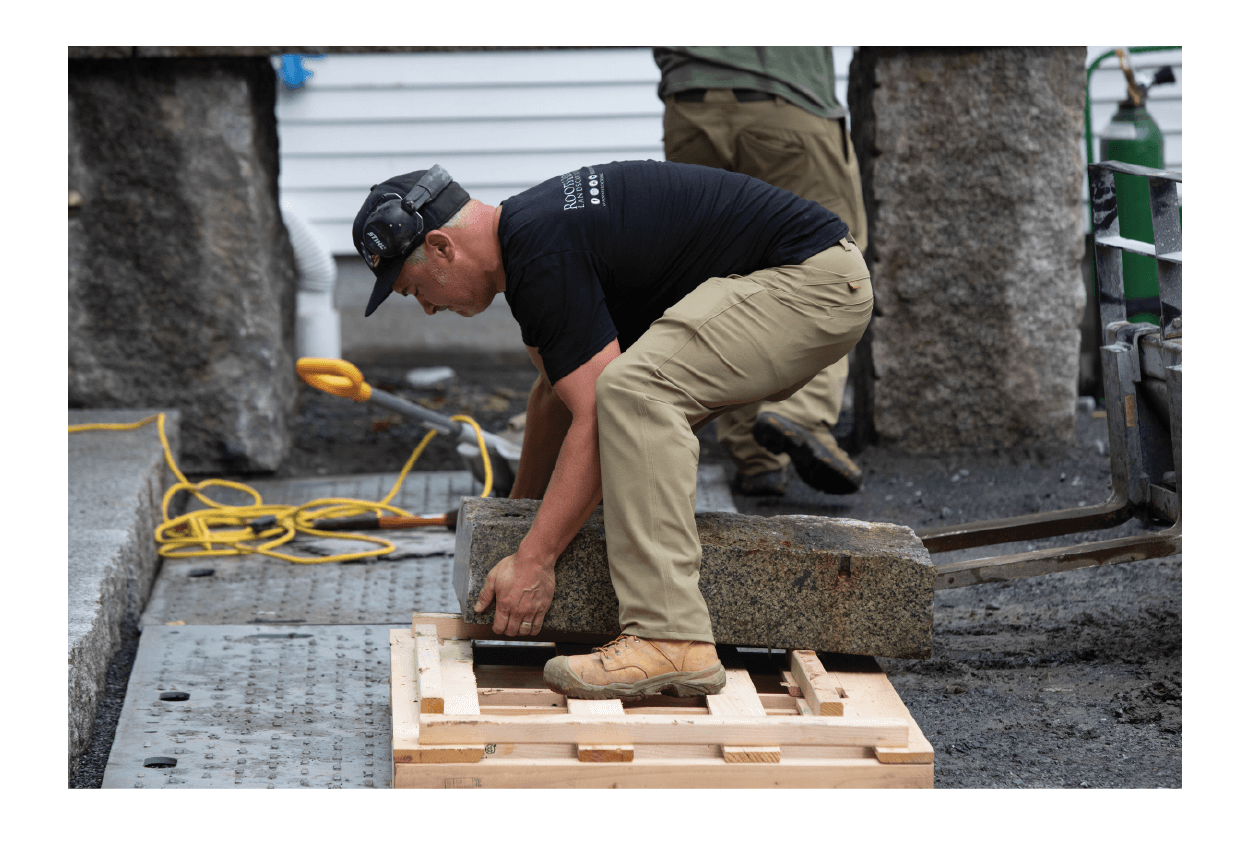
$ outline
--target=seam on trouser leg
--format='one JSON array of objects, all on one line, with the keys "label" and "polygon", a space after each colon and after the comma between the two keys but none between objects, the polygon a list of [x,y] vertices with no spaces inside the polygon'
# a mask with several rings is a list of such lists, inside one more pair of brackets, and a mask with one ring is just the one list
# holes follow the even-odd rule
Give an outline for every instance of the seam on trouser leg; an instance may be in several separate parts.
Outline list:
[{"label": "seam on trouser leg", "polygon": [[[642,627],[655,630],[658,623],[689,624],[691,615],[702,621],[701,630],[709,628],[705,600],[688,595],[692,589],[698,595],[699,549],[691,549],[689,536],[698,534],[693,525],[693,487],[679,494],[689,500],[685,507],[678,505],[675,523],[668,511],[661,511],[661,505],[680,493],[665,482],[671,478],[673,458],[681,465],[679,472],[694,485],[697,478],[697,454],[690,448],[675,453],[662,446],[674,424],[686,430],[686,436],[693,440],[680,409],[669,401],[654,400],[659,406],[651,407],[646,385],[618,376],[611,389],[616,398],[607,418],[600,421],[601,431],[612,438],[608,451],[618,455],[634,453],[634,480],[610,487],[608,518],[617,559],[611,560],[616,579],[624,579],[619,593],[637,612],[621,619],[623,630],[638,616]],[[674,530],[684,542],[672,545]],[[700,631],[695,637],[708,640]],[[641,369],[634,374],[646,376]]]},{"label": "seam on trouser leg", "polygon": [[[648,496],[650,505],[648,511],[651,526],[648,529],[647,539],[656,540],[659,534],[658,519],[660,500],[658,486],[658,468],[653,439],[648,439],[645,445],[648,464]],[[671,590],[673,565],[667,550],[664,555],[666,560],[661,575],[661,585],[664,596],[663,605],[664,622],[672,622],[673,602]],[[639,412],[649,417],[651,414],[648,400],[645,395],[639,402]]]}]

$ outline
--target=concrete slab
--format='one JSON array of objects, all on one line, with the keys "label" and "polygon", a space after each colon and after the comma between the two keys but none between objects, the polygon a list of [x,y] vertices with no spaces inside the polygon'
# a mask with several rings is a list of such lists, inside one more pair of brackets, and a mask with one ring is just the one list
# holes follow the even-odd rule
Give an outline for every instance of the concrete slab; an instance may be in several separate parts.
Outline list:
[{"label": "concrete slab", "polygon": [[[147,601],[158,566],[153,534],[160,519],[160,505],[165,490],[175,479],[166,467],[156,423],[131,431],[94,431],[68,435],[68,634],[69,760],[71,765],[88,745],[108,662],[119,645],[121,623],[137,618]],[[126,409],[118,410],[70,410],[68,424],[133,422],[162,411],[155,409]],[[176,457],[178,448],[179,412],[166,409],[166,435]]]},{"label": "concrete slab", "polygon": [[[846,519],[805,516],[759,517],[707,512],[696,517],[703,549],[700,584],[711,615],[713,634],[719,643],[753,647],[773,647],[903,658],[929,658],[932,646],[934,568],[925,549],[911,528]],[[543,628],[573,632],[612,633],[619,629],[617,600],[610,580],[601,510],[595,510],[556,564],[556,591]],[[458,526],[453,582],[465,621],[484,624],[493,623],[494,605],[479,615],[472,610],[489,570],[504,557],[515,552],[537,513],[538,501],[490,499],[465,501]]]}]

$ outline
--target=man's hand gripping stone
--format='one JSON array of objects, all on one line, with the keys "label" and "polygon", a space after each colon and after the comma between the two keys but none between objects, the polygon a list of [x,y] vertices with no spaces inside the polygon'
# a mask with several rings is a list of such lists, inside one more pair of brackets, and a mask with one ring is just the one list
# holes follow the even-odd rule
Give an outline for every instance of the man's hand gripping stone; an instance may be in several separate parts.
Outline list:
[{"label": "man's hand gripping stone", "polygon": [[496,634],[517,635],[530,635],[538,633],[553,596],[555,587],[554,568],[523,560],[519,554],[512,554],[500,561],[488,574],[474,608],[475,613],[482,613],[494,600],[496,612],[492,628]]}]

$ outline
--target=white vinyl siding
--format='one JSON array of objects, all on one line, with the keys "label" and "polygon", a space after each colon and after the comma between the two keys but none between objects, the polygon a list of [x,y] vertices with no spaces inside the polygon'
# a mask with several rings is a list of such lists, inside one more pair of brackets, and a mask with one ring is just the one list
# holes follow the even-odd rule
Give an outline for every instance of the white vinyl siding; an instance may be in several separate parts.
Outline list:
[{"label": "white vinyl siding", "polygon": [[[393,175],[440,162],[476,198],[493,205],[545,179],[583,165],[620,159],[662,159],[662,105],[655,95],[659,75],[648,48],[630,49],[343,54],[304,60],[313,75],[298,91],[279,85],[278,110],[281,164],[280,185],[282,197],[310,222],[327,247],[337,255],[351,255],[350,224],[370,185]],[[1182,162],[1181,51],[1132,55],[1138,79],[1148,81],[1160,65],[1171,64],[1178,82],[1153,88],[1146,105],[1163,132],[1165,168],[1180,170]],[[1127,90],[1115,57],[1104,60],[1089,82],[1095,160],[1098,156],[1098,135],[1107,125]],[[838,98],[845,104],[851,47],[834,47]],[[1109,48],[1095,45],[1087,51],[1088,63]]]},{"label": "white vinyl siding", "polygon": [[[441,163],[470,194],[491,206],[550,177],[589,164],[628,159],[663,159],[662,126],[663,106],[656,94],[660,76],[649,48],[610,49],[338,54],[303,61],[312,76],[296,91],[279,84],[276,110],[280,145],[280,194],[284,202],[307,221],[340,266],[336,303],[343,311],[343,351],[384,348],[468,348],[481,344],[483,329],[492,329],[487,345],[520,349],[519,337],[502,301],[472,323],[426,319],[415,304],[391,304],[382,323],[374,316],[365,327],[362,313],[373,279],[351,246],[350,225],[371,184],[398,174]],[[1160,64],[1171,63],[1179,82],[1154,88],[1146,105],[1164,133],[1166,166],[1181,169],[1180,51],[1133,55],[1138,78],[1148,81]],[[1125,92],[1125,81],[1113,57],[1104,62],[1091,81],[1092,128],[1096,134],[1105,128]],[[852,47],[833,47],[837,97],[845,106]],[[1087,63],[1108,49],[1090,47]]]},{"label": "white vinyl siding", "polygon": [[294,92],[279,84],[278,111],[282,198],[311,223],[329,249],[337,255],[353,255],[349,228],[370,186],[385,178],[439,163],[472,195],[491,206],[550,177],[587,164],[629,159],[662,159],[662,104],[656,96],[659,74],[648,49],[441,52],[402,54],[339,54],[303,61],[313,76]]},{"label": "white vinyl siding", "polygon": [[[314,74],[297,91],[280,84],[276,111],[279,124],[282,198],[308,221],[334,255],[352,255],[349,227],[370,185],[392,176],[439,163],[472,195],[491,206],[550,177],[587,164],[629,159],[663,159],[662,128],[663,106],[657,96],[659,73],[649,48],[624,49],[347,54],[304,59],[305,68]],[[839,46],[834,51],[838,98],[845,104],[847,75],[853,49]]]}]

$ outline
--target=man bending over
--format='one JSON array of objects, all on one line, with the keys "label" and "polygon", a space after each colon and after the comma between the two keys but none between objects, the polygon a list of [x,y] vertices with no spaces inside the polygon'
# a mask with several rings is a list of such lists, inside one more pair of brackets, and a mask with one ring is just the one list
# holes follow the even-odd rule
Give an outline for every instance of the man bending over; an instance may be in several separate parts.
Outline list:
[{"label": "man bending over", "polygon": [[476,606],[479,613],[495,602],[494,632],[507,636],[538,633],[555,589],[554,563],[602,499],[610,574],[619,604],[621,637],[590,654],[550,659],[543,674],[550,689],[578,698],[627,698],[664,692],[686,695],[716,693],[726,683],[699,583],[701,548],[694,518],[699,443],[695,432],[733,406],[761,400],[782,401],[848,353],[868,325],[873,300],[867,267],[841,218],[821,206],[742,174],[669,162],[631,161],[589,166],[550,179],[492,208],[473,199],[438,166],[387,180],[371,190],[353,225],[354,242],[377,278],[366,316],[393,292],[415,297],[429,315],[448,309],[467,317],[482,312],[503,292],[539,374],[529,399],[523,450],[511,497],[543,500],[520,549],[490,571]]}]

